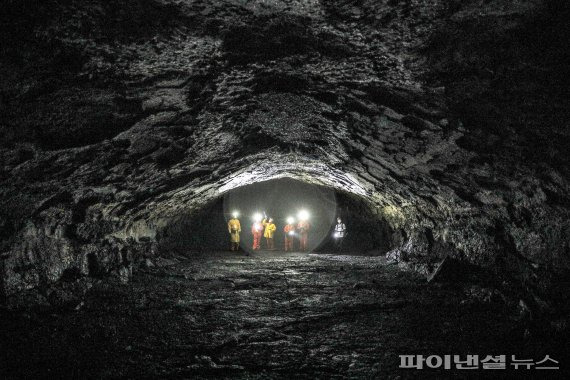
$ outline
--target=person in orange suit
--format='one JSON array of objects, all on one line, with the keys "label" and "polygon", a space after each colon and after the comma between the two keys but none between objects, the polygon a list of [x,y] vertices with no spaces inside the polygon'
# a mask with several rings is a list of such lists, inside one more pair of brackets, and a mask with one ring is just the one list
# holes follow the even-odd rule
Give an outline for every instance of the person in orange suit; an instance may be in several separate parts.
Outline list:
[{"label": "person in orange suit", "polygon": [[254,219],[254,222],[252,226],[253,244],[253,250],[259,250],[260,248],[260,243],[264,228],[263,224],[261,222],[261,217],[257,215]]},{"label": "person in orange suit", "polygon": [[293,251],[293,244],[295,232],[294,218],[288,218],[287,220],[287,224],[284,228],[285,237],[284,240],[285,245],[284,250],[287,251]]},{"label": "person in orange suit", "polygon": [[309,223],[306,219],[301,219],[297,225],[296,229],[299,236],[299,245],[300,250],[304,252],[307,251],[308,239],[308,234],[311,227]]}]

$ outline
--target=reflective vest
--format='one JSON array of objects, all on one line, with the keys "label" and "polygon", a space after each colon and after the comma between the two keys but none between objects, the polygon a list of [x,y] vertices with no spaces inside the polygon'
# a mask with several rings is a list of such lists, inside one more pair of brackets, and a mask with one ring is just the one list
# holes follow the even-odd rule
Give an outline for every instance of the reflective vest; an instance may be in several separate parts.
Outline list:
[{"label": "reflective vest", "polygon": [[346,231],[346,227],[344,223],[337,223],[335,227],[335,233],[336,233],[338,237],[344,237],[345,231]]}]

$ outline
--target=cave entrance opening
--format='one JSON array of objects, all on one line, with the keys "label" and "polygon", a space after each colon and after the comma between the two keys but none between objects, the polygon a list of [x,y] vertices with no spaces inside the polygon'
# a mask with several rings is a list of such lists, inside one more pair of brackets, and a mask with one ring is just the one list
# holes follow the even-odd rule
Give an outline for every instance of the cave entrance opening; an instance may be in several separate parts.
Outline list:
[{"label": "cave entrance opening", "polygon": [[[227,224],[233,213],[238,212],[241,226],[240,250],[251,253],[253,244],[252,227],[255,215],[265,213],[268,218],[272,218],[276,228],[274,239],[275,250],[280,251],[284,249],[285,232],[284,228],[290,218],[294,218],[294,225],[298,224],[302,211],[307,212],[310,228],[306,251],[320,253],[383,254],[395,246],[394,230],[366,199],[359,195],[325,186],[310,184],[296,179],[280,178],[241,186],[228,191],[199,209],[178,215],[170,220],[157,237],[161,253],[167,255],[173,251],[184,255],[196,251],[221,251],[230,249],[230,237]],[[341,249],[337,247],[334,231],[339,216],[347,229]],[[294,239],[294,251],[298,253],[300,246],[300,237],[297,233]],[[262,236],[261,243],[261,251],[267,248],[266,241]]]}]

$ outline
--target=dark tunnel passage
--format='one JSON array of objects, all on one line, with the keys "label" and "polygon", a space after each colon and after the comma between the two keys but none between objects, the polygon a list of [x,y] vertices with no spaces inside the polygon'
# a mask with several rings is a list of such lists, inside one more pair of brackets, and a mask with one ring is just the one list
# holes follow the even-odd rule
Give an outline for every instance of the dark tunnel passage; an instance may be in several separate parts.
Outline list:
[{"label": "dark tunnel passage", "polygon": [[[570,378],[570,164],[569,159],[570,1],[408,0],[131,0],[14,0],[2,2],[0,21],[0,380],[37,378],[108,379],[333,379]],[[261,249],[253,249],[252,223],[265,213],[276,225],[274,243],[260,237]],[[240,251],[232,251],[228,221],[237,212],[241,226]],[[484,358],[502,356],[506,371],[484,371]],[[549,356],[560,371],[534,371]],[[302,246],[301,218],[310,225],[306,250]],[[347,228],[341,246],[335,232],[338,217]],[[415,371],[401,359],[422,359],[424,367]],[[534,362],[534,369],[514,368],[514,359]],[[476,357],[480,359],[472,372],[459,367]],[[293,249],[285,251],[285,236],[292,236]],[[452,368],[434,365],[446,356]],[[295,227],[284,235],[288,218]]]},{"label": "dark tunnel passage", "polygon": [[[394,231],[390,224],[374,213],[372,206],[364,199],[356,195],[322,186],[308,184],[294,179],[284,178],[255,183],[231,190],[206,205],[197,211],[177,215],[156,235],[161,254],[168,255],[169,251],[180,252],[214,250],[227,250],[230,244],[227,224],[233,213],[238,212],[242,231],[240,248],[246,252],[251,250],[253,238],[251,230],[255,215],[266,213],[267,218],[272,218],[277,228],[274,237],[276,250],[283,250],[285,234],[284,228],[290,218],[294,219],[293,225],[297,226],[299,212],[306,211],[309,215],[310,232],[309,237],[309,251],[318,252],[337,251],[367,254],[382,255],[402,242],[402,232]],[[334,230],[338,217],[346,227],[347,231],[340,248],[336,245]],[[299,238],[295,235],[294,244],[294,251],[298,250]],[[262,249],[266,248],[265,241],[262,241]]]}]

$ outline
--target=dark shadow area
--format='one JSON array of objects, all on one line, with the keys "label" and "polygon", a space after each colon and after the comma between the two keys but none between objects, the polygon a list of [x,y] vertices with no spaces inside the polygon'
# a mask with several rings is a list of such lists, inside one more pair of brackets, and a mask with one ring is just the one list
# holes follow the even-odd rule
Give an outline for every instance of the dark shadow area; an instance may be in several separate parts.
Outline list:
[{"label": "dark shadow area", "polygon": [[[568,44],[570,7],[567,1],[549,0],[531,16],[515,12],[499,17],[480,17],[475,14],[465,13],[463,17],[452,17],[433,35],[424,50],[431,67],[426,79],[433,87],[442,86],[452,103],[452,108],[470,132],[458,141],[461,147],[479,153],[478,161],[487,158],[499,151],[509,153],[504,156],[511,160],[546,163],[563,171],[566,166],[569,140],[566,129],[570,109],[567,103],[569,78],[568,62],[570,50]],[[465,2],[456,1],[448,8],[452,16]]]},{"label": "dark shadow area", "polygon": [[222,47],[227,57],[231,62],[241,64],[258,61],[270,60],[293,55],[319,54],[327,56],[338,57],[349,56],[351,52],[351,46],[334,34],[324,31],[316,33],[310,29],[311,19],[289,15],[276,18],[258,18],[250,25],[232,25],[222,31]]},{"label": "dark shadow area", "polygon": [[[0,18],[0,34],[2,38],[0,49],[0,132],[0,147],[12,147],[22,143],[32,143],[45,150],[56,150],[83,146],[100,142],[115,136],[145,116],[140,106],[140,100],[128,96],[126,87],[109,77],[118,74],[111,69],[118,59],[111,53],[118,44],[147,41],[153,38],[170,38],[176,29],[190,22],[176,6],[153,0],[138,0],[130,2],[112,1],[50,1],[41,2],[26,0],[4,2]],[[98,73],[87,73],[94,60],[98,61]]]},{"label": "dark shadow area", "polygon": [[371,205],[363,199],[355,195],[344,192],[336,192],[337,206],[337,215],[345,225],[347,229],[345,236],[340,247],[334,237],[334,225],[330,230],[326,238],[316,250],[318,252],[333,251],[375,254],[373,255],[384,254],[393,248],[396,243],[394,236],[394,231],[388,223],[372,212]]},{"label": "dark shadow area", "polygon": [[227,222],[223,213],[223,198],[218,198],[205,206],[197,212],[182,214],[175,217],[169,223],[157,236],[161,256],[169,256],[172,254],[180,254],[195,250],[201,251],[206,250],[220,250],[229,249],[229,240],[227,228],[226,226]]},{"label": "dark shadow area", "polygon": [[[194,213],[182,214],[174,218],[158,237],[161,254],[168,256],[172,253],[185,253],[189,251],[220,250],[228,250],[230,245],[227,223],[234,211],[239,212],[239,218],[242,230],[241,236],[241,249],[250,250],[253,242],[252,229],[254,215],[266,213],[268,218],[273,218],[277,229],[274,237],[276,250],[284,250],[284,229],[288,218],[294,218],[297,226],[299,211],[306,210],[309,214],[310,231],[308,245],[310,251],[321,252],[346,252],[383,254],[392,246],[393,232],[389,225],[372,212],[371,207],[366,201],[355,195],[336,191],[325,187],[312,185],[289,179],[280,179],[244,186],[233,190]],[[337,217],[341,218],[347,229],[347,233],[340,249],[333,235]],[[294,251],[299,251],[299,239],[297,234],[294,239]],[[266,248],[266,240],[262,238],[262,250]]]}]

